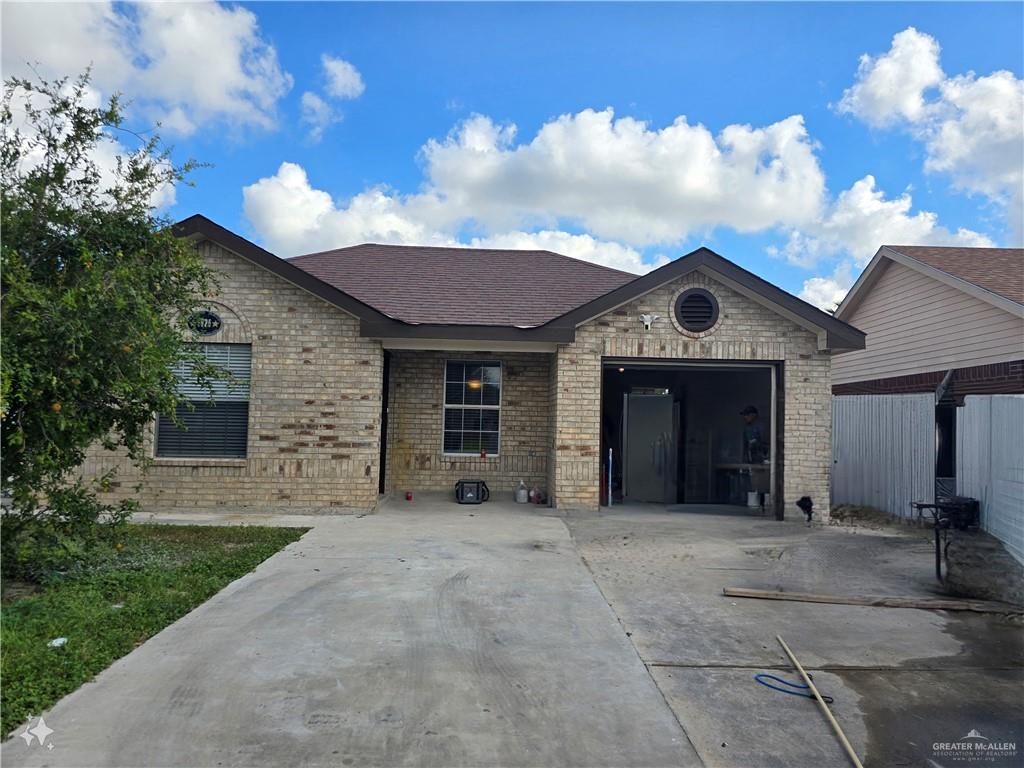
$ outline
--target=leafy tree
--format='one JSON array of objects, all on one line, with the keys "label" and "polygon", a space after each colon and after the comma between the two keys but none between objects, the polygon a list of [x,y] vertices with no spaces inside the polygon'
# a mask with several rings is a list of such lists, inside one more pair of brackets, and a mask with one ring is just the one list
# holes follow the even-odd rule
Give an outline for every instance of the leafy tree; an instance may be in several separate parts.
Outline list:
[{"label": "leafy tree", "polygon": [[[184,358],[203,368],[188,347],[187,316],[215,286],[215,279],[191,243],[174,237],[152,203],[197,166],[191,161],[176,166],[156,134],[147,138],[125,129],[123,104],[117,96],[96,107],[88,72],[74,80],[10,79],[4,82],[0,147],[0,321],[2,325],[0,399],[2,414],[2,485],[11,498],[11,510],[3,516],[4,555],[24,559],[14,547],[25,545],[25,536],[44,535],[57,544],[65,537],[80,541],[96,534],[96,523],[105,513],[122,518],[130,507],[102,507],[93,488],[73,476],[89,445],[100,440],[108,448],[123,447],[134,460],[142,461],[142,439],[155,411],[173,414],[177,396],[171,365]],[[135,149],[121,151],[122,141],[130,141]]]}]

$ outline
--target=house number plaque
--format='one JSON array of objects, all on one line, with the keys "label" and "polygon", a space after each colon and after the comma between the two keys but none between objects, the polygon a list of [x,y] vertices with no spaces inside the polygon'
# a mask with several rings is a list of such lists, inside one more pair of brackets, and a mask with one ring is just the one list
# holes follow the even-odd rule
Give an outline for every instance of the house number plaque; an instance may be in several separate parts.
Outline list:
[{"label": "house number plaque", "polygon": [[202,310],[192,314],[188,320],[188,327],[198,335],[207,336],[215,334],[221,330],[222,326],[222,321],[219,315],[209,310]]}]

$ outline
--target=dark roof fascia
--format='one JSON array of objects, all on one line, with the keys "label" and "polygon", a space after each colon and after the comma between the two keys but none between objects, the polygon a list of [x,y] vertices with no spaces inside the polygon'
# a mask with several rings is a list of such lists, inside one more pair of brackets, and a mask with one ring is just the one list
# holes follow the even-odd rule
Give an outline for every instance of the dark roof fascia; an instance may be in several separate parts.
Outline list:
[{"label": "dark roof fascia", "polygon": [[172,225],[171,231],[175,236],[183,238],[204,238],[219,245],[245,259],[358,318],[363,322],[398,322],[377,310],[270,252],[239,236],[201,215],[197,214]]},{"label": "dark roof fascia", "polygon": [[863,349],[865,345],[865,333],[775,286],[705,247],[702,247],[662,267],[636,279],[553,320],[551,324],[571,324],[575,326],[606,313],[673,280],[678,279],[702,267],[707,267],[824,331],[826,335],[826,346],[831,349]]},{"label": "dark roof fascia", "polygon": [[571,325],[549,323],[542,326],[523,328],[511,326],[462,325],[452,324],[410,324],[389,319],[384,322],[362,321],[360,333],[363,337],[386,339],[443,339],[485,341],[524,341],[570,343],[575,340],[575,326]]}]

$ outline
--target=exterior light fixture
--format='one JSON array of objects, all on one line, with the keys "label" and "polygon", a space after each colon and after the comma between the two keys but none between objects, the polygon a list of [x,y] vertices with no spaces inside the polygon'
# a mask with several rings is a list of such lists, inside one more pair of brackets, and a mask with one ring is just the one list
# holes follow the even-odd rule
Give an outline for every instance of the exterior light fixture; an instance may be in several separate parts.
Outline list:
[{"label": "exterior light fixture", "polygon": [[619,373],[623,373],[625,372],[625,368],[623,367],[619,367],[618,370]]}]

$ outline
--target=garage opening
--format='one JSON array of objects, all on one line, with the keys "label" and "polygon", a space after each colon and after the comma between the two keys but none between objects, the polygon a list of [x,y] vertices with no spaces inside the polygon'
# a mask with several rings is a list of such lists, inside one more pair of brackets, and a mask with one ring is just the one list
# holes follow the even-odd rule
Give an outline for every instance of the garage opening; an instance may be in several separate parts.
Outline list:
[{"label": "garage opening", "polygon": [[611,359],[604,361],[602,395],[602,503],[628,503],[727,505],[751,507],[774,512],[778,434],[776,412],[776,367],[771,363],[704,364],[700,363],[665,364]]}]

